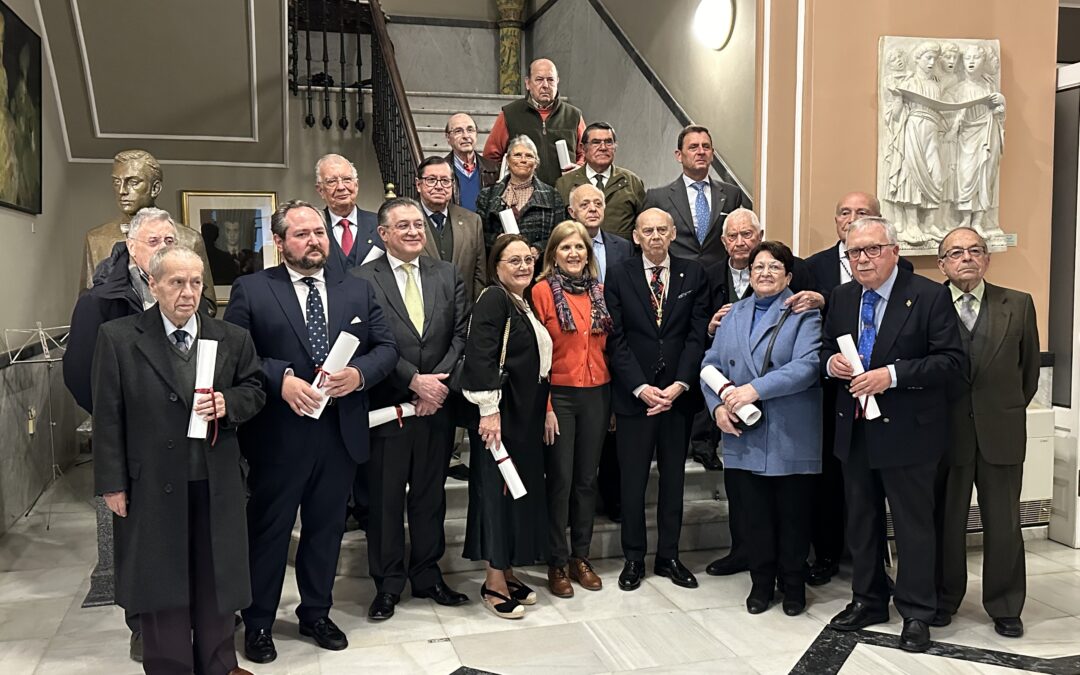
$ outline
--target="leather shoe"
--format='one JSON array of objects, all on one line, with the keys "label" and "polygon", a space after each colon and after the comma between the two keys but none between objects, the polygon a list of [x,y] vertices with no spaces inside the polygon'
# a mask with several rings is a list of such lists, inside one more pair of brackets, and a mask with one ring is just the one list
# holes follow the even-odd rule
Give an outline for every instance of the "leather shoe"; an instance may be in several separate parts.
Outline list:
[{"label": "leather shoe", "polygon": [[448,477],[464,482],[468,482],[469,478],[469,467],[463,464],[455,464],[457,465],[450,466],[448,472]]},{"label": "leather shoe", "polygon": [[636,590],[640,585],[645,574],[644,563],[641,561],[633,561],[627,560],[621,573],[618,580],[618,585],[621,590],[628,591]]},{"label": "leather shoe", "polygon": [[572,558],[569,563],[568,574],[571,580],[576,582],[587,590],[594,591],[602,590],[602,580],[594,571],[591,564],[587,559],[581,558]]},{"label": "leather shoe", "polygon": [[1002,636],[1012,638],[1018,638],[1023,636],[1024,632],[1024,627],[1020,617],[1005,617],[1003,618],[994,618],[994,628],[997,633]]},{"label": "leather shoe", "polygon": [[706,568],[706,573],[711,576],[726,576],[746,571],[749,569],[747,560],[739,553],[731,551],[728,555],[713,561]]},{"label": "leather shoe", "polygon": [[143,661],[143,643],[141,631],[133,631],[130,638],[129,649],[129,657],[132,661],[140,663]]},{"label": "leather shoe", "polygon": [[561,598],[571,598],[574,594],[574,590],[567,575],[567,571],[565,567],[560,566],[556,567],[549,567],[547,576],[549,591],[555,596]]},{"label": "leather shoe", "polygon": [[306,636],[313,637],[319,647],[329,650],[336,651],[344,650],[348,645],[347,636],[327,617],[321,617],[311,624],[300,622],[299,627],[299,634]]},{"label": "leather shoe", "polygon": [[943,627],[948,626],[951,622],[953,612],[941,609],[935,611],[934,617],[931,620],[929,625],[935,627]]},{"label": "leather shoe", "polygon": [[823,558],[816,561],[811,567],[807,579],[807,583],[812,586],[819,586],[824,585],[830,582],[833,576],[837,574],[839,570],[839,566],[837,561],[827,558]]},{"label": "leather shoe", "polygon": [[677,558],[667,559],[657,558],[654,565],[654,574],[670,578],[675,585],[686,588],[698,588],[698,583],[694,575]]},{"label": "leather shoe", "polygon": [[801,584],[795,585],[785,585],[784,592],[784,599],[782,603],[782,608],[785,615],[790,616],[796,616],[802,613],[806,607],[806,600],[805,585]]},{"label": "leather shoe", "polygon": [[917,619],[909,619],[904,620],[903,629],[900,636],[899,647],[905,651],[914,652],[924,652],[930,647],[930,632],[927,623]]},{"label": "leather shoe", "polygon": [[378,592],[369,607],[368,613],[368,617],[373,620],[378,621],[386,620],[394,616],[395,606],[400,600],[400,595],[386,592]]},{"label": "leather shoe", "polygon": [[703,465],[704,468],[709,471],[722,471],[724,467],[722,461],[718,456],[714,448],[707,448],[709,449],[693,450],[691,456],[693,460]]},{"label": "leather shoe", "polygon": [[413,589],[412,594],[414,598],[426,598],[434,600],[438,604],[444,606],[458,606],[468,602],[468,596],[451,588],[444,581],[440,581],[432,586],[425,589]]},{"label": "leather shoe", "polygon": [[246,632],[244,644],[244,653],[246,658],[253,662],[263,664],[272,662],[278,657],[271,633],[268,629],[258,629],[260,630]]},{"label": "leather shoe", "polygon": [[847,605],[845,609],[832,618],[828,626],[834,630],[845,631],[851,631],[860,630],[874,624],[885,623],[889,621],[889,613],[888,608],[875,610],[860,602],[852,602]]},{"label": "leather shoe", "polygon": [[757,586],[753,586],[750,593],[745,602],[748,613],[755,615],[762,613],[768,609],[773,599],[773,588],[771,582],[767,587]]}]

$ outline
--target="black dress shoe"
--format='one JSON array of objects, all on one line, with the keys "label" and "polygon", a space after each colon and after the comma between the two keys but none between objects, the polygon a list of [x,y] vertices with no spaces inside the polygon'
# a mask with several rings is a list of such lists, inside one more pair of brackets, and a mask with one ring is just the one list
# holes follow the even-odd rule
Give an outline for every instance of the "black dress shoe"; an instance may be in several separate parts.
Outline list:
[{"label": "black dress shoe", "polygon": [[618,583],[619,588],[625,591],[631,591],[636,589],[640,586],[645,573],[643,561],[628,561],[624,563],[624,568],[619,577]]},{"label": "black dress shoe", "polygon": [[924,652],[930,647],[930,632],[927,623],[917,619],[905,619],[899,642],[899,647],[905,651],[914,652]]},{"label": "black dress shoe", "polygon": [[844,631],[851,631],[860,630],[874,624],[885,623],[889,621],[889,612],[887,608],[873,609],[860,602],[852,602],[841,612],[834,616],[828,625],[835,630]]},{"label": "black dress shoe", "polygon": [[722,471],[724,467],[722,461],[717,455],[715,449],[709,449],[693,450],[691,456],[693,460],[703,465],[704,468],[709,471]]},{"label": "black dress shoe", "polygon": [[129,651],[129,657],[132,661],[140,663],[143,661],[143,643],[141,631],[133,631],[130,638]]},{"label": "black dress shoe", "polygon": [[948,626],[951,622],[953,612],[941,609],[938,609],[931,620],[929,625],[935,627],[943,627]]},{"label": "black dress shoe", "polygon": [[253,662],[263,664],[271,662],[277,658],[277,653],[270,630],[260,629],[255,631],[248,631],[245,636],[244,647],[244,653],[246,658]]},{"label": "black dress shoe", "polygon": [[670,578],[675,585],[686,588],[698,588],[698,583],[694,575],[681,562],[678,558],[667,559],[657,558],[654,565],[654,572],[656,575]]},{"label": "black dress shoe", "polygon": [[783,612],[788,616],[796,616],[800,614],[805,610],[806,604],[806,600],[805,585],[801,584],[793,586],[789,584],[784,587],[784,599],[782,604]]},{"label": "black dress shoe", "polygon": [[833,576],[837,574],[839,569],[838,562],[827,558],[823,558],[816,561],[811,567],[807,579],[807,583],[812,586],[819,586],[824,585],[830,582]]},{"label": "black dress shoe", "polygon": [[347,636],[327,617],[322,617],[310,624],[300,622],[299,627],[299,633],[304,636],[313,637],[320,648],[335,651],[344,650],[348,645]]},{"label": "black dress shoe", "polygon": [[767,587],[753,585],[750,593],[745,602],[747,610],[750,614],[760,614],[768,609],[773,599],[773,588],[771,584]]},{"label": "black dress shoe", "polygon": [[706,573],[711,576],[726,576],[746,571],[749,569],[747,560],[741,553],[733,552],[712,562],[706,568]]},{"label": "black dress shoe", "polygon": [[428,598],[434,600],[437,604],[445,606],[458,606],[468,602],[468,595],[455,591],[440,580],[432,586],[425,589],[413,589],[412,593],[413,597],[420,598]]},{"label": "black dress shoe", "polygon": [[1024,632],[1024,627],[1020,617],[1006,617],[1002,618],[994,618],[994,629],[1000,635],[1011,638],[1018,638],[1023,636]]},{"label": "black dress shoe", "polygon": [[464,482],[468,482],[469,478],[469,467],[464,464],[455,464],[457,465],[450,466],[448,472],[448,477]]},{"label": "black dress shoe", "polygon": [[369,607],[368,613],[368,617],[373,620],[380,621],[390,619],[394,614],[395,606],[400,600],[400,595],[384,592],[378,592]]}]

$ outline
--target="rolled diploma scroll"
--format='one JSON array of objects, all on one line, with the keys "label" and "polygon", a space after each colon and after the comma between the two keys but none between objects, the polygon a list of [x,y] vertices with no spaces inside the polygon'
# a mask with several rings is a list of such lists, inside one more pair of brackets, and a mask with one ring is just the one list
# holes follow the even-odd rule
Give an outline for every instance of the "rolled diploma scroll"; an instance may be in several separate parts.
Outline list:
[{"label": "rolled diploma scroll", "polygon": [[521,480],[516,468],[505,447],[505,445],[500,442],[497,448],[492,448],[491,452],[504,479],[506,485],[511,495],[515,500],[520,498],[528,493]]},{"label": "rolled diploma scroll", "polygon": [[398,406],[390,406],[369,412],[369,429],[392,421],[397,421],[399,418],[397,408],[401,408],[400,417],[402,419],[416,415],[414,404],[409,403],[403,403]]},{"label": "rolled diploma scroll", "polygon": [[504,154],[502,159],[499,174],[499,178],[500,182],[507,174],[508,170],[508,153]]},{"label": "rolled diploma scroll", "polygon": [[[836,338],[841,353],[850,363],[852,367],[854,375],[856,376],[865,372],[853,338],[849,333]],[[865,419],[870,420],[878,418],[881,414],[874,397],[874,395],[859,397],[859,401],[862,406]]]},{"label": "rolled diploma scroll", "polygon": [[[702,369],[700,373],[701,380],[713,391],[719,395],[720,391],[731,382],[714,366],[709,365]],[[746,424],[751,426],[757,423],[762,414],[759,408],[752,404],[748,404],[739,408],[736,412],[737,417]]]},{"label": "rolled diploma scroll", "polygon": [[[216,340],[198,339],[196,343],[196,372],[194,389],[197,391],[201,389],[213,389],[213,378],[216,365],[216,356],[218,344]],[[206,440],[209,422],[196,414],[193,406],[189,420],[187,438]],[[201,394],[195,393],[193,399],[193,404],[197,402]]]},{"label": "rolled diploma scroll", "polygon": [[[350,333],[342,331],[338,334],[324,364],[320,367],[324,373],[330,374],[338,372],[346,367],[359,345],[359,339]],[[313,386],[322,396],[318,406],[313,412],[305,414],[311,418],[319,419],[329,400],[329,396],[325,395],[325,384],[321,381],[325,379],[322,373],[317,373]]]},{"label": "rolled diploma scroll", "polygon": [[506,209],[499,212],[499,217],[505,234],[520,234],[520,230],[512,209]]},{"label": "rolled diploma scroll", "polygon": [[558,157],[561,169],[566,169],[574,166],[574,162],[570,158],[566,141],[560,139],[555,142]]}]

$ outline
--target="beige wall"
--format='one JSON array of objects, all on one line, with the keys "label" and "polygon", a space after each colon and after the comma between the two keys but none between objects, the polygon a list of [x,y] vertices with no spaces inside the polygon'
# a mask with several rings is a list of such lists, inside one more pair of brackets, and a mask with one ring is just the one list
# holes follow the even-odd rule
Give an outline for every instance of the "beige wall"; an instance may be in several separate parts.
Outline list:
[{"label": "beige wall", "polygon": [[[1018,233],[1019,246],[994,256],[989,278],[997,283],[1027,291],[1034,296],[1045,346],[1049,290],[1048,254],[1046,248],[1050,230],[1057,3],[965,0],[944,4],[931,0],[911,0],[901,3],[854,0],[806,0],[806,18],[801,177],[798,213],[800,250],[804,256],[836,241],[832,216],[837,198],[846,191],[875,189],[877,110],[877,38],[887,35],[1000,39],[1002,58],[1002,90],[1008,102],[1006,144],[1001,167],[1001,221],[1005,231]],[[793,209],[794,145],[794,105],[797,0],[761,0],[772,4],[770,107],[766,209],[766,226],[778,238],[790,239]],[[933,258],[914,258],[916,269],[934,278],[941,278]]]}]

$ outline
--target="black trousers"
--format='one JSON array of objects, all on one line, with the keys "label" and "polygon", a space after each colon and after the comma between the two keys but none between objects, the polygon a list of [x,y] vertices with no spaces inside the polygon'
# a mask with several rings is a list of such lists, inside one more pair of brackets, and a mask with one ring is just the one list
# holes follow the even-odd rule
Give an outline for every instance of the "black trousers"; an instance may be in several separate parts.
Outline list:
[{"label": "black trousers", "polygon": [[[371,441],[371,456],[367,466],[370,501],[370,519],[367,533],[369,570],[379,592],[401,594],[408,576],[414,590],[429,588],[442,580],[439,562],[445,550],[444,522],[446,507],[445,484],[450,454],[452,450],[454,429],[446,424],[433,423],[429,417],[415,417],[406,421],[400,433],[389,436],[372,436]],[[404,519],[407,511],[410,545],[409,563],[406,571]]]},{"label": "black trousers", "polygon": [[933,618],[937,605],[935,583],[934,485],[937,466],[932,462],[872,470],[868,464],[864,422],[855,420],[852,435],[852,445],[847,462],[843,463],[845,489],[848,507],[847,536],[853,563],[852,587],[854,600],[875,608],[886,608],[890,598],[884,564],[886,547],[885,502],[887,498],[894,527],[899,559],[893,594],[894,603],[901,616],[928,622]]},{"label": "black trousers", "polygon": [[978,451],[973,462],[959,466],[939,465],[937,492],[938,556],[937,567],[938,608],[951,613],[956,612],[965,594],[967,583],[966,531],[972,487],[976,487],[983,528],[982,604],[987,614],[994,618],[1020,617],[1026,597],[1026,567],[1019,508],[1023,470],[1023,464],[999,465],[987,463]]},{"label": "black trousers", "polygon": [[823,448],[822,473],[815,476],[812,501],[812,542],[816,562],[825,559],[836,561],[843,556],[845,545],[845,495],[842,463],[833,453],[833,439],[829,438]]},{"label": "black trousers", "polygon": [[617,515],[621,513],[620,478],[620,473],[617,449],[616,432],[608,430],[605,434],[597,474],[597,486],[599,498],[603,506],[603,511],[609,515]]},{"label": "black trousers", "polygon": [[632,561],[643,561],[646,553],[647,541],[645,510],[645,498],[651,462],[655,454],[659,476],[659,492],[657,509],[658,538],[656,556],[662,558],[674,558],[678,556],[678,544],[682,526],[684,480],[691,416],[679,409],[675,408],[655,416],[637,415],[631,416],[617,415],[616,430],[621,483],[622,519],[621,539],[625,559]]},{"label": "black trousers", "polygon": [[811,504],[815,475],[803,474],[780,476],[761,476],[748,471],[729,468],[725,470],[731,481],[738,485],[744,514],[745,536],[744,551],[748,559],[753,584],[770,590],[778,577],[782,579],[787,593],[799,593],[804,585],[806,560],[810,543]]},{"label": "black trousers", "polygon": [[726,496],[728,505],[728,521],[731,544],[729,553],[733,556],[745,557],[746,524],[744,520],[744,500],[741,493],[745,483],[725,467],[723,476]]},{"label": "black trousers", "polygon": [[253,603],[242,613],[247,630],[271,630],[277,611],[284,579],[292,530],[299,509],[301,521],[301,534],[295,562],[296,576],[301,602],[296,611],[299,620],[307,624],[328,616],[346,516],[344,506],[357,466],[348,453],[341,439],[336,407],[328,406],[316,424],[312,424],[310,442],[294,456],[295,461],[287,464],[271,464],[252,456],[249,483],[251,494],[247,510]]},{"label": "black trousers", "polygon": [[237,666],[233,633],[234,623],[232,611],[223,612],[218,608],[212,551],[208,480],[188,482],[188,533],[190,606],[139,614],[143,636],[143,670],[150,675],[225,675]]}]

